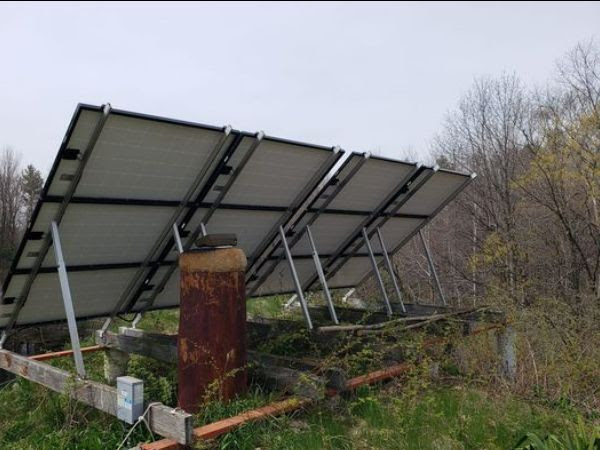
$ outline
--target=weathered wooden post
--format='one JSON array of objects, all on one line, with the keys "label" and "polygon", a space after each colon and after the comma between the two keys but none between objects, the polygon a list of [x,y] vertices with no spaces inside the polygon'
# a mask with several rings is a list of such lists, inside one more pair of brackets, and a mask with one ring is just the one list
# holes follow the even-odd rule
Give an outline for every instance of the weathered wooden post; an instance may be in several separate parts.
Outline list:
[{"label": "weathered wooden post", "polygon": [[179,389],[178,396],[179,406],[188,412],[196,413],[204,400],[212,398],[227,400],[247,390],[246,360],[246,321],[245,278],[246,258],[244,252],[237,248],[215,248],[188,251],[181,254],[179,260],[181,274],[180,311],[178,342],[178,375]]},{"label": "weathered wooden post", "polygon": [[513,327],[509,325],[499,331],[497,335],[497,343],[500,360],[500,374],[509,381],[514,381],[516,377],[517,371],[516,340],[516,333]]}]

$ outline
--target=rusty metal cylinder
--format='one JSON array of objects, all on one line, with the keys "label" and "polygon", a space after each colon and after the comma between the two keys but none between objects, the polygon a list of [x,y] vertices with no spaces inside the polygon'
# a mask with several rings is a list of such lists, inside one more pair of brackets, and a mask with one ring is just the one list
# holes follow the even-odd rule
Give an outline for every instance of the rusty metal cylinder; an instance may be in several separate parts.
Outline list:
[{"label": "rusty metal cylinder", "polygon": [[178,398],[179,406],[188,412],[195,413],[205,401],[217,399],[226,401],[247,390],[246,361],[246,317],[245,280],[246,258],[243,251],[237,248],[216,248],[218,249],[189,251],[180,255],[179,264],[181,275],[179,332],[178,337]]}]

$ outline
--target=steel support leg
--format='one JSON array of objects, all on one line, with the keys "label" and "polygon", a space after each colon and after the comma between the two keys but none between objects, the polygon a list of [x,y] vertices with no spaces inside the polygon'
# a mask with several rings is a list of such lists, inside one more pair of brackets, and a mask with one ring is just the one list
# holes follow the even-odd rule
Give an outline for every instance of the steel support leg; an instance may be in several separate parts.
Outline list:
[{"label": "steel support leg", "polygon": [[351,288],[343,297],[342,299],[342,303],[347,303],[348,299],[356,292],[356,289],[355,288]]},{"label": "steel support leg", "polygon": [[401,292],[398,285],[391,261],[388,254],[382,234],[379,227],[376,228],[377,234],[383,255],[386,268],[391,278],[396,295],[401,306],[403,312],[406,313],[406,309],[403,302]]},{"label": "steel support leg", "polygon": [[306,230],[309,241],[311,247],[313,259],[322,287],[323,292],[325,297],[332,321],[337,325],[339,323],[329,289],[327,283],[325,275],[323,271],[321,263],[316,246],[311,231],[310,226],[306,225]]},{"label": "steel support leg", "polygon": [[58,227],[54,220],[51,224],[53,246],[54,250],[55,258],[58,268],[58,272],[65,312],[67,320],[71,343],[77,372],[81,378],[85,378],[86,374],[82,356],[78,333],[77,326],[67,274],[66,267],[63,256]]},{"label": "steel support leg", "polygon": [[284,305],[284,309],[290,308],[296,302],[298,298],[298,296],[299,295],[295,294],[294,295],[290,297]]},{"label": "steel support leg", "polygon": [[419,230],[419,235],[427,257],[429,266],[435,282],[436,288],[444,306],[448,305],[447,304],[438,276],[434,264],[433,260],[426,242],[423,235],[422,230]]},{"label": "steel support leg", "polygon": [[302,287],[299,280],[295,267],[291,253],[286,240],[285,233],[281,225],[279,228],[280,235],[284,249],[288,262],[292,277],[305,320],[307,324],[308,329],[311,330],[313,329],[313,325],[310,316],[305,298],[302,291]]},{"label": "steel support leg", "polygon": [[179,232],[177,223],[174,223],[172,229],[173,227],[173,232],[174,238],[178,252],[179,254],[183,253],[183,247],[181,239]]},{"label": "steel support leg", "polygon": [[388,317],[391,317],[393,313],[385,288],[381,275],[379,271],[377,262],[374,255],[368,234],[365,227],[362,231],[364,241],[371,259],[373,270],[380,288],[381,294],[383,297]]}]

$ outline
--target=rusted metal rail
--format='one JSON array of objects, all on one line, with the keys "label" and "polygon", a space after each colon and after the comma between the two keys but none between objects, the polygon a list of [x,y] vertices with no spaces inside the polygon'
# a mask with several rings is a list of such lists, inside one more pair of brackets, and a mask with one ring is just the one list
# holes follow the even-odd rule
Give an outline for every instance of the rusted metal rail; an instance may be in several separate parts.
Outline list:
[{"label": "rusted metal rail", "polygon": [[[45,353],[29,356],[29,360],[30,359],[38,361],[42,361],[71,356],[73,355],[73,349],[61,351]],[[100,345],[92,345],[94,346],[83,347],[80,349],[82,353],[88,353],[100,351],[108,349],[106,346]]]}]

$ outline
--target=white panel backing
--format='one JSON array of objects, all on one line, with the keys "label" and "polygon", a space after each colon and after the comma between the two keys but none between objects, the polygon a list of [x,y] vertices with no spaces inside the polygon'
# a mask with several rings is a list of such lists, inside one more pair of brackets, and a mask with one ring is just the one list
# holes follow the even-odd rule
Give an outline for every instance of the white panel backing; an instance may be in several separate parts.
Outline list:
[{"label": "white panel backing", "polygon": [[[267,279],[261,285],[253,295],[255,297],[291,292],[295,290],[289,266],[287,260],[282,260],[275,268]],[[295,266],[301,284],[305,282],[312,275],[316,273],[314,263],[311,258],[305,259],[294,259]]]},{"label": "white panel backing", "polygon": [[[76,317],[80,318],[105,314],[112,309],[126,285],[135,272],[135,269],[116,269],[110,270],[74,272],[69,273],[69,279]],[[64,307],[57,273],[42,273],[37,275],[32,287],[29,297],[19,315],[19,324],[23,325],[64,319]],[[26,275],[15,275],[10,287],[22,285]]]},{"label": "white panel backing", "polygon": [[[354,286],[363,278],[366,273],[371,270],[371,263],[369,257],[352,257],[332,278],[328,279],[328,285],[330,289],[345,287]],[[313,285],[317,286],[318,282]]]},{"label": "white panel backing", "polygon": [[387,161],[373,158],[369,158],[360,169],[336,196],[329,205],[327,209],[338,209],[370,212],[397,186],[407,174],[415,168],[414,164]]},{"label": "white panel backing", "polygon": [[[244,251],[247,256],[253,252],[268,232],[275,224],[283,212],[275,211],[232,209],[217,209],[206,225],[207,233],[232,233],[236,235],[238,239],[238,246]],[[194,216],[187,229],[192,230],[196,229],[208,210],[200,208]]]},{"label": "white panel backing", "polygon": [[111,113],[95,146],[76,191],[76,196],[163,200],[181,200],[217,145],[224,131],[207,129],[155,121]]},{"label": "white panel backing", "polygon": [[[355,215],[333,214],[321,214],[310,227],[319,255],[325,255],[333,253],[345,237],[349,235],[364,219],[364,216]],[[310,255],[312,253],[307,234],[305,231],[302,237],[298,243],[291,250],[293,255]]]},{"label": "white panel backing", "polygon": [[399,213],[410,214],[429,215],[434,213],[438,206],[442,204],[446,199],[454,194],[470,176],[439,170],[407,201],[400,210]]},{"label": "white panel backing", "polygon": [[303,146],[276,141],[264,138],[224,198],[225,203],[249,205],[289,207],[297,196],[305,187],[332,154],[331,150]]}]

